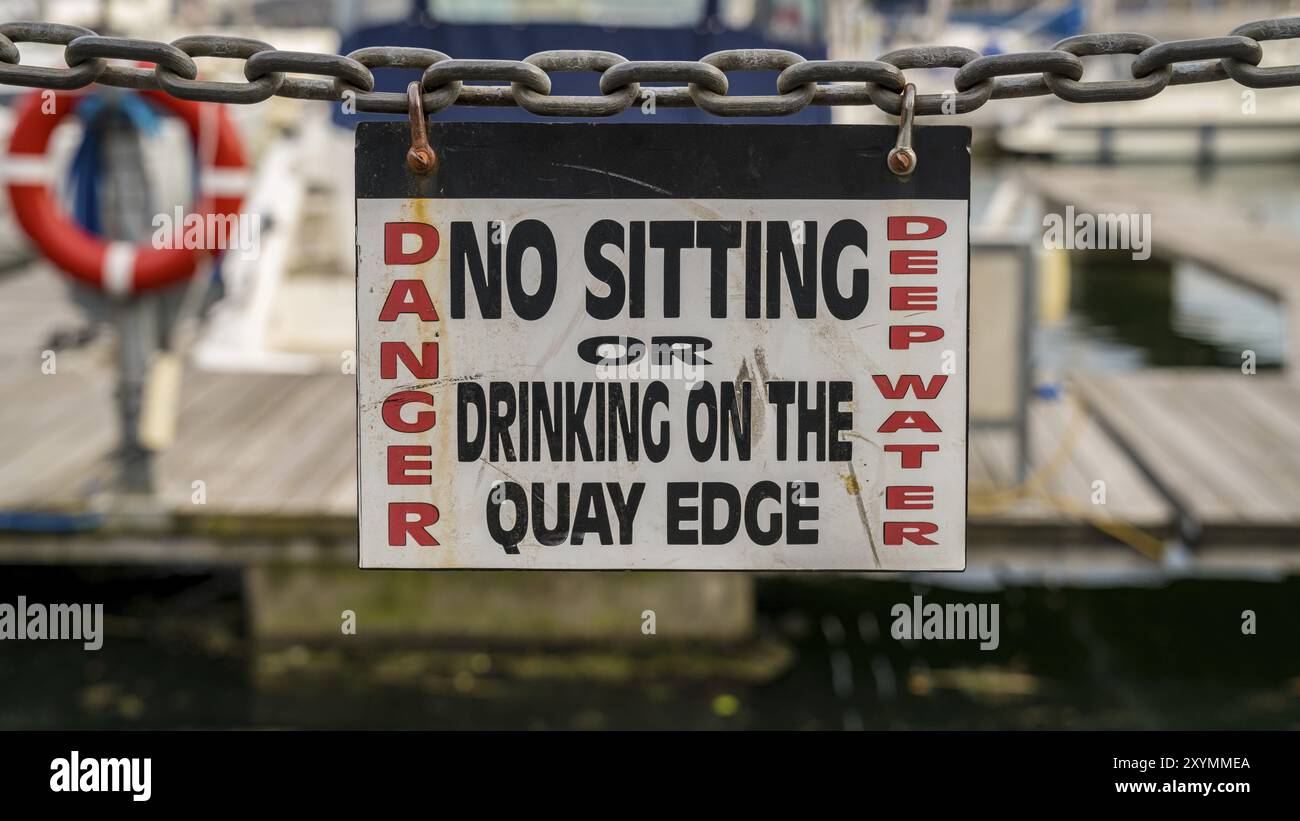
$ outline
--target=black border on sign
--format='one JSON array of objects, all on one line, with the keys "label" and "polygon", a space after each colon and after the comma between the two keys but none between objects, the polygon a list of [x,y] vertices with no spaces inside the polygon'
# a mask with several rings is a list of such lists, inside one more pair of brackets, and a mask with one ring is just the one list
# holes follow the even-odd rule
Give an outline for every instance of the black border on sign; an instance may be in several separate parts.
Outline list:
[{"label": "black border on sign", "polygon": [[[923,126],[913,129],[913,146],[918,159],[916,172],[902,180],[888,169],[887,154],[896,145],[897,127],[880,125],[628,124],[618,123],[477,123],[429,122],[429,140],[438,157],[436,172],[419,178],[405,167],[411,128],[404,122],[361,122],[355,130],[355,199],[503,198],[528,199],[847,199],[875,200],[944,199],[967,201],[965,491],[963,495],[963,560],[961,568],[920,571],[889,569],[844,570],[839,568],[761,569],[721,568],[538,568],[535,572],[735,572],[756,573],[965,572],[969,555],[970,242],[970,128],[963,126]],[[357,567],[363,570],[495,571],[526,568],[363,567],[361,554],[362,512],[360,413],[356,422],[358,510]],[[356,292],[356,343],[360,346],[359,278]],[[355,407],[360,408],[360,358],[358,354]],[[354,212],[359,275],[359,213]],[[535,173],[501,173],[502,169],[522,169]]]},{"label": "black border on sign", "polygon": [[[914,148],[919,159],[917,173],[902,181],[887,168],[886,158],[898,135],[893,126],[824,125],[524,123],[433,122],[429,125],[429,139],[440,160],[435,174],[421,178],[408,173],[404,158],[410,145],[409,126],[399,122],[363,122],[357,128],[356,197],[363,198],[657,199],[661,198],[768,199],[969,199],[970,130],[964,126],[921,127],[914,130]],[[503,169],[527,169],[527,173],[501,173]]]}]

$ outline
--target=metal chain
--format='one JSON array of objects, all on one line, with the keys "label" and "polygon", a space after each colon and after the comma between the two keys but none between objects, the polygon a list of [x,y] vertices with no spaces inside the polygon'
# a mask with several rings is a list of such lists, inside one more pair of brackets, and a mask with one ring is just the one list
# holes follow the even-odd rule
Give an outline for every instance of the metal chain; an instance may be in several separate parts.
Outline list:
[{"label": "metal chain", "polygon": [[[927,46],[899,49],[872,60],[807,60],[792,52],[774,49],[739,49],[715,52],[697,61],[631,61],[614,53],[592,50],[547,51],[520,60],[456,59],[433,49],[370,46],[347,55],[281,51],[261,41],[235,36],[198,34],[166,43],[142,39],[101,36],[83,27],[39,22],[0,23],[0,84],[66,90],[97,84],[162,91],[182,99],[239,104],[257,103],[273,96],[352,103],[360,112],[407,113],[407,94],[375,91],[374,71],[389,69],[420,70],[423,110],[432,114],[452,106],[519,106],[538,116],[602,118],[648,102],[668,107],[696,106],[716,116],[782,116],[812,105],[872,105],[897,116],[906,84],[905,70],[956,68],[952,91],[917,96],[916,115],[959,114],[977,110],[991,100],[1053,94],[1068,102],[1087,103],[1146,99],[1173,85],[1233,80],[1252,89],[1300,85],[1300,65],[1260,68],[1263,41],[1300,38],[1300,16],[1256,21],[1240,25],[1227,36],[1163,42],[1137,33],[1087,34],[1063,39],[1048,50],[983,56],[965,47]],[[1131,53],[1130,79],[1085,82],[1085,57]],[[551,72],[599,72],[599,95],[551,95]],[[778,71],[773,94],[729,95],[728,71]],[[246,83],[200,81],[195,56],[242,60]],[[67,69],[22,64],[18,43],[61,44]],[[151,63],[152,67],[109,64],[109,59]],[[686,83],[651,87],[647,83]]]}]

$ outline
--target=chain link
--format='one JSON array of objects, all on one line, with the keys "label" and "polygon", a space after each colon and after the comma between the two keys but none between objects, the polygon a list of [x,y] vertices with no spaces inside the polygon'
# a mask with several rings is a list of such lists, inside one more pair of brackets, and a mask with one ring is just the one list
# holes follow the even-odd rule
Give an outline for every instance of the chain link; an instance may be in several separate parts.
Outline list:
[{"label": "chain link", "polygon": [[[901,69],[928,68],[953,68],[960,69],[980,58],[978,53],[970,49],[958,47],[936,46],[903,49],[888,53],[880,58],[884,62],[890,63]],[[917,94],[915,115],[948,114],[963,114],[977,109],[991,99],[994,89],[994,82],[991,77],[979,81],[966,90],[940,94]],[[902,94],[888,91],[873,83],[867,87],[872,101],[875,105],[890,114],[898,116],[901,110]]]},{"label": "chain link", "polygon": [[[1300,65],[1266,68],[1262,69],[1228,55],[1223,61],[1224,70],[1238,83],[1254,88],[1284,87],[1300,84]],[[1237,27],[1230,34],[1236,36],[1242,36],[1258,41],[1293,39],[1300,37],[1300,18],[1293,17],[1251,22]]]},{"label": "chain link", "polygon": [[61,90],[77,89],[92,83],[104,71],[105,63],[101,60],[91,60],[65,69],[37,66],[24,66],[19,63],[20,53],[16,45],[22,41],[66,46],[80,36],[95,35],[93,31],[81,27],[57,24],[15,22],[0,25],[0,84]]},{"label": "chain link", "polygon": [[[1173,74],[1173,65],[1166,64],[1146,75],[1129,80],[1087,82],[1045,73],[1044,80],[1055,95],[1067,101],[1081,103],[1105,101],[1127,101],[1145,99],[1156,95],[1170,84]],[[1055,48],[1079,56],[1129,54],[1140,55],[1145,51],[1159,46],[1159,41],[1147,35],[1132,33],[1111,34],[1103,38],[1071,37],[1057,43]]]},{"label": "chain link", "polygon": [[[259,40],[227,35],[195,35],[168,43],[137,38],[105,37],[83,27],[40,22],[0,23],[0,84],[72,91],[95,83],[137,89],[158,89],[181,99],[248,105],[277,97],[354,103],[356,111],[401,114],[409,110],[405,93],[375,91],[374,71],[390,69],[421,71],[422,103],[427,114],[453,106],[519,106],[532,113],[552,117],[606,117],[647,102],[668,107],[698,107],[716,116],[783,116],[813,105],[872,105],[897,116],[908,71],[953,69],[952,91],[917,96],[917,115],[963,114],[980,108],[990,100],[1051,95],[1070,102],[1087,103],[1146,99],[1171,86],[1231,80],[1251,88],[1300,87],[1300,65],[1261,67],[1264,41],[1300,39],[1300,17],[1259,20],[1238,26],[1227,36],[1162,42],[1137,33],[1086,34],[1064,39],[1047,50],[983,56],[969,49],[947,46],[922,46],[895,50],[875,60],[806,60],[794,52],[772,49],[736,49],[716,52],[696,61],[634,61],[602,50],[541,51],[522,60],[458,59],[431,49],[379,46],[345,55],[281,51]],[[1127,80],[1085,81],[1084,57],[1134,54]],[[194,57],[242,60],[246,82],[201,81]],[[551,73],[599,72],[598,95],[553,95]],[[730,95],[727,72],[776,72],[772,94]],[[61,45],[66,69],[21,63],[21,43]]]},{"label": "chain link", "polygon": [[[172,96],[184,99],[208,102],[221,102],[233,100],[239,103],[253,103],[260,102],[276,94],[283,85],[283,73],[273,72],[246,83],[203,81],[177,73],[159,63],[156,73],[159,88]],[[215,57],[237,59],[246,59],[258,53],[274,51],[274,47],[264,42],[247,38],[236,38],[206,35],[179,38],[171,44],[189,57]]]},{"label": "chain link", "polygon": [[[442,52],[429,49],[406,47],[368,47],[351,52],[347,57],[368,69],[380,69],[384,68],[425,70],[436,64],[451,61],[450,57]],[[350,93],[358,110],[387,113],[401,114],[409,111],[406,92],[378,92],[352,85],[345,79],[336,77],[333,82],[335,93],[338,99],[345,101]],[[426,113],[436,112],[453,103],[460,89],[459,81],[438,93],[426,93],[422,95],[422,102]]]},{"label": "chain link", "polygon": [[[639,96],[639,84],[633,83],[598,96],[584,95],[554,95],[536,90],[521,82],[512,82],[511,91],[518,105],[531,113],[544,116],[609,116],[627,110]],[[524,62],[535,66],[545,72],[560,72],[605,71],[618,64],[629,62],[623,57],[614,53],[599,51],[564,51],[556,50],[536,53],[526,58]]]},{"label": "chain link", "polygon": [[[695,83],[688,86],[690,96],[699,108],[717,116],[779,116],[794,113],[806,107],[814,98],[817,84],[808,82],[785,92],[778,91],[777,95],[753,95],[731,96],[718,94]],[[776,49],[738,49],[714,52],[702,58],[701,62],[723,71],[761,71],[784,70],[805,61],[802,57],[792,52]]]},{"label": "chain link", "polygon": [[[64,56],[68,66],[73,68],[92,59],[103,65],[94,82],[104,85],[137,89],[160,88],[155,75],[157,71],[169,71],[187,80],[197,79],[198,67],[189,56],[174,45],[137,38],[99,36],[93,34],[75,38],[65,47]],[[156,64],[154,68],[102,64],[105,59],[125,59]]]}]

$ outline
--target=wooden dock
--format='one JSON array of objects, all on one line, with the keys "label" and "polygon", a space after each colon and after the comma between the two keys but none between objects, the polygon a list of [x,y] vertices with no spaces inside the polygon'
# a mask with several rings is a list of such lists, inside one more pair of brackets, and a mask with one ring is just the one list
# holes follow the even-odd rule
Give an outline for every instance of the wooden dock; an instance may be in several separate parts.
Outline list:
[{"label": "wooden dock", "polygon": [[157,495],[153,500],[130,500],[124,509],[109,493],[115,472],[113,451],[119,441],[111,345],[99,340],[84,348],[56,351],[52,368],[43,368],[52,336],[82,328],[86,321],[69,298],[67,281],[41,264],[0,277],[0,395],[7,400],[0,404],[0,519],[58,531],[58,516],[40,519],[39,513],[69,517],[67,528],[102,520],[107,532],[131,533],[140,529],[227,537],[240,534],[296,532],[312,536],[356,533],[355,379],[340,372],[303,376],[244,374],[189,371],[184,378],[176,444],[156,459]]},{"label": "wooden dock", "polygon": [[[184,532],[259,535],[284,531],[290,522],[299,533],[341,534],[356,525],[355,385],[351,376],[328,374],[300,376],[190,372],[186,375],[176,444],[157,459],[158,513],[175,518]],[[973,538],[1090,538],[1088,520],[1070,511],[1090,505],[1093,481],[1105,480],[1112,503],[1106,513],[1159,532],[1170,521],[1170,508],[1087,414],[1067,401],[1036,400],[1031,410],[1031,479],[1041,478],[1030,493],[1017,493],[1012,432],[975,428],[970,439]],[[9,375],[1,389],[23,401],[5,403],[0,422],[0,509],[73,513],[94,511],[94,499],[112,480],[111,452],[117,438],[109,374],[99,371]],[[1049,474],[1038,471],[1056,461]]]},{"label": "wooden dock", "polygon": [[1046,546],[1070,543],[1098,544],[1111,538],[1105,529],[1112,525],[1129,532],[1136,530],[1158,541],[1169,534],[1175,510],[1114,441],[1108,437],[1085,406],[1069,395],[1056,399],[1033,399],[1029,409],[1029,471],[1023,483],[1017,480],[1014,435],[1010,430],[972,428],[969,441],[969,503],[968,532],[973,543],[1032,543]]},{"label": "wooden dock", "polygon": [[[28,304],[0,299],[0,312],[13,313],[14,325],[0,325],[4,355],[0,365],[0,478],[0,519],[12,525],[0,542],[0,561],[164,560],[249,563],[328,559],[345,565],[355,561],[356,503],[355,378],[338,372],[291,376],[188,371],[184,381],[177,440],[156,462],[156,497],[124,501],[110,493],[118,432],[106,346],[59,354],[57,373],[42,373],[40,349],[49,334],[77,325],[76,313],[35,311],[33,302],[66,301],[63,282],[46,271],[0,280],[0,296],[24,296]],[[1235,371],[1141,372],[1083,378],[1064,398],[1031,400],[1028,481],[1018,484],[1013,432],[974,426],[969,441],[971,558],[977,562],[983,551],[1017,546],[1018,555],[1054,556],[1066,548],[1151,545],[1191,523],[1205,544],[1300,540],[1300,389],[1277,376],[1244,376]],[[14,519],[43,513],[70,519],[67,534],[21,535]]]},{"label": "wooden dock", "polygon": [[[177,439],[173,447],[160,455],[156,463],[157,504],[167,515],[213,525],[224,533],[258,529],[259,520],[310,518],[332,532],[341,520],[354,521],[356,512],[355,381],[347,375],[273,375],[190,372],[186,375]],[[118,437],[108,372],[11,375],[0,390],[22,400],[5,404],[0,421],[0,509],[69,512],[93,511],[92,498],[109,485],[113,469],[111,453]]]},{"label": "wooden dock", "polygon": [[1300,543],[1300,383],[1278,376],[1213,369],[1147,369],[1141,371],[1089,377],[1078,382],[1085,402],[1178,512],[1191,536],[1203,543]]},{"label": "wooden dock", "polygon": [[[1153,253],[1167,259],[1193,261],[1222,276],[1280,301],[1290,329],[1300,329],[1300,240],[1293,229],[1229,196],[1211,193],[1179,181],[1145,173],[1139,175],[1122,167],[1071,166],[1053,165],[1049,167],[1029,167],[1020,173],[1027,187],[1055,206],[1072,205],[1078,213],[1126,213],[1151,214]],[[1292,331],[1285,362],[1300,363],[1300,334]]]},{"label": "wooden dock", "polygon": [[[54,375],[40,370],[42,348],[54,334],[76,328],[84,322],[68,298],[68,283],[44,266],[35,265],[0,280],[0,392],[19,399],[0,406],[0,511],[87,516],[119,540],[79,546],[74,538],[63,541],[75,553],[111,550],[117,558],[153,554],[137,537],[156,531],[187,538],[183,549],[205,561],[263,557],[276,549],[248,546],[288,535],[299,541],[298,555],[313,556],[321,543],[352,560],[356,517],[355,381],[347,374],[281,375],[188,371],[184,379],[176,442],[156,460],[156,499],[126,507],[106,493],[113,479],[112,451],[118,439],[109,345],[59,353]],[[973,427],[970,442],[971,513],[968,532],[972,543],[1106,543],[1110,538],[1094,526],[1098,518],[1116,518],[1160,536],[1172,520],[1172,509],[1078,404],[1067,400],[1034,400],[1030,412],[1031,485],[1017,488],[1015,436],[1010,430]],[[1108,509],[1091,504],[1093,481],[1108,483]]]}]

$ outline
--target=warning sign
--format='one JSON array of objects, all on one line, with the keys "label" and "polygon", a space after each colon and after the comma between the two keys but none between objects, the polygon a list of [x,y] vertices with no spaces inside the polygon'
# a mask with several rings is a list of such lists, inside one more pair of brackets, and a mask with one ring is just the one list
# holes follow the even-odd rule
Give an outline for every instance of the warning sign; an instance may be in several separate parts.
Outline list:
[{"label": "warning sign", "polygon": [[897,131],[887,126],[693,126],[434,123],[430,135],[440,166],[428,179],[410,176],[403,163],[409,131],[400,123],[366,123],[357,132],[359,559],[362,567],[568,569],[962,569],[965,564],[969,131],[958,127],[922,127],[916,132],[917,172],[901,181],[885,165]]}]

